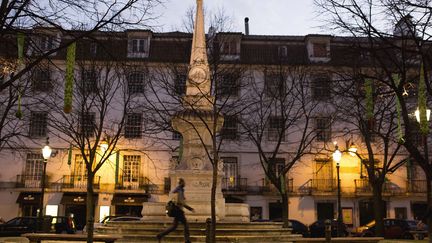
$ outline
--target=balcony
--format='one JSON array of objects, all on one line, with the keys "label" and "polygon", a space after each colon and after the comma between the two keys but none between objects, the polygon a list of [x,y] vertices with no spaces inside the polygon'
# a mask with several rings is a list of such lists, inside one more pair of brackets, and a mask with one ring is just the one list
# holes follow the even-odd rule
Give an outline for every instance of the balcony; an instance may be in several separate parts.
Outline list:
[{"label": "balcony", "polygon": [[246,194],[247,192],[247,178],[233,177],[229,177],[231,178],[223,178],[222,181],[222,185],[221,185],[223,193],[228,194]]},{"label": "balcony", "polygon": [[[360,194],[372,194],[372,188],[369,184],[369,183],[368,179],[356,179],[354,180],[355,186],[355,192],[357,195]],[[397,185],[389,181],[385,181],[383,185],[383,194],[392,195],[400,195],[404,193],[404,190]]]},{"label": "balcony", "polygon": [[118,190],[137,190],[144,191],[148,193],[153,193],[159,191],[159,186],[158,186],[154,184],[146,177],[137,177],[121,176],[115,187]]},{"label": "balcony", "polygon": [[[279,193],[275,186],[266,178],[262,178],[255,186],[249,185],[248,184],[247,191],[250,194],[255,194],[259,195],[264,194],[277,194]],[[289,194],[294,192],[293,187],[293,180],[292,178],[286,180],[286,186],[288,190]]]},{"label": "balcony", "polygon": [[336,192],[337,188],[337,179],[311,179],[304,183],[301,187],[300,185],[299,190],[300,194],[309,194],[307,195],[316,194],[327,194]]},{"label": "balcony", "polygon": [[[62,179],[61,186],[62,188],[75,189],[87,189],[87,176],[77,175],[64,175]],[[95,189],[99,189],[100,187],[100,176],[95,176],[93,184],[93,188]]]},{"label": "balcony", "polygon": [[426,193],[427,191],[427,187],[426,180],[410,180],[408,181],[407,182],[407,188],[408,192],[413,193]]},{"label": "balcony", "polygon": [[[17,188],[41,188],[41,182],[42,176],[40,175],[17,175],[17,178],[15,186]],[[48,176],[45,176],[45,183],[47,187],[48,185]]]}]

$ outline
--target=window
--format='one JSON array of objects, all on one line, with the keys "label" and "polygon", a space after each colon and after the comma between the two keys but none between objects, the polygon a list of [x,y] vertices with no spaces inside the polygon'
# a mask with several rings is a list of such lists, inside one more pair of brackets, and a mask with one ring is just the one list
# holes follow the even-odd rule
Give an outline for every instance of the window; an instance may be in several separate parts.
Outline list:
[{"label": "window", "polygon": [[278,49],[278,56],[280,59],[284,59],[287,58],[288,53],[287,46],[279,46]]},{"label": "window", "polygon": [[145,53],[146,51],[147,40],[145,39],[134,39],[130,42],[132,42],[132,52],[135,53]]},{"label": "window", "polygon": [[283,172],[285,165],[285,159],[281,158],[275,158],[274,160],[270,161],[270,162],[272,169],[277,176],[279,175]]},{"label": "window", "polygon": [[221,81],[219,84],[219,92],[220,96],[226,96],[230,97],[234,96],[238,96],[239,90],[238,79],[237,75],[233,74],[226,74],[222,76]]},{"label": "window", "polygon": [[27,156],[26,160],[25,169],[26,180],[30,180],[41,181],[43,170],[43,162],[44,164],[43,158],[41,153],[28,153]]},{"label": "window", "polygon": [[85,93],[96,93],[97,91],[97,79],[98,77],[96,71],[92,69],[88,70],[83,70],[82,73],[82,91]]},{"label": "window", "polygon": [[92,56],[96,56],[97,52],[97,45],[98,47],[97,43],[92,42],[91,44],[90,42],[89,51]]},{"label": "window", "polygon": [[224,176],[226,183],[226,188],[234,187],[237,186],[238,182],[238,167],[237,158],[235,157],[222,157],[221,160],[222,158],[224,164],[223,168],[224,172]]},{"label": "window", "polygon": [[315,162],[314,175],[312,186],[314,188],[319,191],[332,191],[334,187],[333,174],[333,165],[331,161],[327,160],[316,160]]},{"label": "window", "polygon": [[88,137],[93,137],[96,124],[95,123],[95,115],[94,113],[86,112],[87,113],[82,113],[80,119],[80,130],[83,136]]},{"label": "window", "polygon": [[125,138],[141,138],[142,126],[142,114],[140,113],[129,113],[126,115],[125,132]]},{"label": "window", "polygon": [[278,117],[274,116],[269,118],[268,138],[269,141],[278,141],[279,137],[281,137],[281,141],[285,141],[285,134],[283,130],[284,128],[284,121],[282,117]]},{"label": "window", "polygon": [[144,80],[145,76],[143,72],[133,72],[128,75],[128,86],[129,94],[134,94],[143,93],[144,91]]},{"label": "window", "polygon": [[316,118],[316,137],[317,141],[326,142],[330,141],[331,135],[331,119],[328,117],[318,117],[320,118]]},{"label": "window", "polygon": [[[124,155],[123,160],[123,177],[122,179],[123,183],[133,183],[131,182],[138,183],[139,181],[139,173],[141,157],[140,155]],[[127,186],[129,185],[124,185]]]},{"label": "window", "polygon": [[41,52],[45,52],[50,50],[54,48],[55,37],[53,36],[41,36],[38,38],[37,45],[38,47]]},{"label": "window", "polygon": [[29,131],[29,136],[33,138],[40,137],[46,137],[47,133],[47,113],[45,112],[31,112],[30,122]]},{"label": "window", "polygon": [[223,127],[221,131],[221,134],[222,138],[231,140],[235,140],[238,139],[238,127],[237,129],[238,120],[236,116],[226,116],[224,122]]},{"label": "window", "polygon": [[327,47],[326,43],[313,43],[313,56],[316,57],[328,57]]},{"label": "window", "polygon": [[273,73],[267,73],[266,71],[265,76],[265,93],[270,97],[279,97],[283,95],[285,86],[283,74]]},{"label": "window", "polygon": [[320,76],[322,77],[316,77],[312,79],[312,95],[315,100],[321,100],[321,101],[330,99],[331,97],[331,86],[330,88],[331,83],[329,77],[325,76]]},{"label": "window", "polygon": [[185,74],[176,74],[174,86],[175,92],[178,95],[184,95],[186,92],[186,85],[187,75]]},{"label": "window", "polygon": [[222,55],[239,55],[239,53],[237,49],[237,41],[233,41],[235,40],[231,41],[227,41],[222,44]]},{"label": "window", "polygon": [[44,92],[49,91],[52,89],[52,85],[49,68],[44,68],[40,67],[35,69],[34,69],[32,73],[32,78],[31,82],[32,88],[33,91]]},{"label": "window", "polygon": [[[88,174],[87,171],[85,162],[83,157],[81,154],[77,154],[76,156],[75,154],[75,158],[74,177],[74,182],[77,183],[82,183],[82,182],[86,183],[87,175]],[[82,184],[81,186],[83,186]]]}]

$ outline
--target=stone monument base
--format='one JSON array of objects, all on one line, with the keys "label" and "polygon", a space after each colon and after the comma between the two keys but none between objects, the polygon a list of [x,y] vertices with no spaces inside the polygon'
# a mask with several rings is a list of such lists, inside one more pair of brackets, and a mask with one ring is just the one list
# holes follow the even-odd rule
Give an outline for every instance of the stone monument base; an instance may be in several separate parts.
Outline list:
[{"label": "stone monument base", "polygon": [[[249,205],[241,203],[225,203],[225,215],[221,215],[217,213],[216,217],[217,221],[230,222],[249,222]],[[173,218],[171,218],[166,215],[165,209],[166,203],[164,202],[145,202],[143,204],[142,217],[143,221],[168,221]],[[187,218],[189,222],[205,222],[207,218],[211,218],[210,202],[205,203],[189,203],[195,210],[195,212],[190,212],[186,209],[184,210]]]}]

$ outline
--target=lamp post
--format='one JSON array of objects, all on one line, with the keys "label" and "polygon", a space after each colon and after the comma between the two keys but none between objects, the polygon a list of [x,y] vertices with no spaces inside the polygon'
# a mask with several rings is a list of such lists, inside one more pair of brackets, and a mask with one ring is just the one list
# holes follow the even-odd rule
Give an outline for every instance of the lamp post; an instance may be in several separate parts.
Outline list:
[{"label": "lamp post", "polygon": [[340,167],[340,162],[342,155],[341,151],[338,148],[337,144],[335,142],[335,150],[333,153],[333,159],[336,163],[337,177],[337,208],[338,212],[337,221],[337,236],[340,236],[340,226],[342,222],[342,217],[341,198],[341,194],[340,175],[339,171]]},{"label": "lamp post", "polygon": [[43,164],[43,169],[41,181],[41,196],[39,210],[40,210],[39,213],[41,228],[42,230],[42,226],[43,208],[44,196],[45,186],[46,166],[48,159],[49,158],[50,158],[52,151],[51,147],[49,145],[49,138],[48,139],[47,137],[46,144],[42,149],[42,154],[44,159]]}]

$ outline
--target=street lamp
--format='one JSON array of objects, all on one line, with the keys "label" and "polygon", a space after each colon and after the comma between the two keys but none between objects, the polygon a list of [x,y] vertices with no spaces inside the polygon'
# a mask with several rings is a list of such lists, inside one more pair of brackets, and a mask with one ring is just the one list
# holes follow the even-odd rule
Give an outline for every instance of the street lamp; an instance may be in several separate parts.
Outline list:
[{"label": "street lamp", "polygon": [[39,209],[40,209],[39,213],[41,228],[42,230],[42,226],[43,208],[44,197],[45,185],[46,165],[48,160],[48,158],[50,158],[52,151],[51,147],[49,145],[49,138],[47,138],[46,143],[46,144],[42,149],[42,154],[44,159],[43,164],[43,171],[41,181],[41,196]]},{"label": "street lamp", "polygon": [[342,155],[341,151],[339,150],[336,142],[334,143],[335,147],[335,151],[333,153],[333,159],[336,163],[337,177],[337,207],[338,211],[337,222],[337,236],[340,236],[340,227],[342,223],[342,217],[341,198],[341,194],[340,175],[339,171],[340,167],[340,163]]},{"label": "street lamp", "polygon": [[[415,112],[416,121],[420,123],[421,119],[420,121],[420,111],[418,107]],[[426,120],[429,121],[430,119],[431,111],[430,109],[426,109]]]}]

